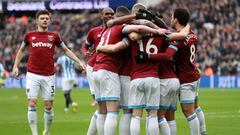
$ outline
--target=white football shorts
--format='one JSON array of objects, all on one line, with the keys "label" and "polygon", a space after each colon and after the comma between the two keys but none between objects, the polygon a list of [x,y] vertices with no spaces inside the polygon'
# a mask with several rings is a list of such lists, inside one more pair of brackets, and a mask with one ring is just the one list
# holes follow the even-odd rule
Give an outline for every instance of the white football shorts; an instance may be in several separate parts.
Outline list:
[{"label": "white football shorts", "polygon": [[54,99],[55,91],[55,75],[49,76],[38,75],[33,73],[27,72],[26,77],[26,92],[28,99],[37,99],[39,94],[40,93],[41,93],[43,100],[52,100]]},{"label": "white football shorts", "polygon": [[131,81],[130,88],[129,102],[129,108],[132,109],[139,109],[143,108],[152,110],[159,109],[160,93],[160,82],[159,78],[149,77],[145,77],[147,78],[141,78],[135,79]]},{"label": "white football shorts", "polygon": [[75,78],[62,78],[62,89],[64,92],[69,91],[73,88],[73,86],[77,84],[77,79]]},{"label": "white football shorts", "polygon": [[123,109],[128,109],[128,102],[130,90],[130,86],[131,80],[130,76],[124,76],[120,75],[121,92],[120,95],[120,108]]},{"label": "white football shorts", "polygon": [[94,86],[93,82],[94,84],[93,77],[93,67],[92,67],[89,65],[87,65],[86,70],[87,79],[88,81],[91,94],[92,95],[96,94],[94,92]]},{"label": "white football shorts", "polygon": [[120,86],[120,82],[119,75],[116,73],[102,69],[95,72],[93,72],[95,96],[96,101],[119,101],[120,99],[120,91],[121,87]]},{"label": "white football shorts", "polygon": [[190,104],[195,103],[195,100],[198,95],[199,80],[189,83],[185,83],[180,85],[180,103],[183,104]]},{"label": "white football shorts", "polygon": [[180,85],[179,79],[175,78],[170,78],[166,79],[160,79],[161,90],[160,93],[161,93],[160,96],[160,109],[169,110],[176,110],[177,108],[177,103],[179,95],[179,91]]}]

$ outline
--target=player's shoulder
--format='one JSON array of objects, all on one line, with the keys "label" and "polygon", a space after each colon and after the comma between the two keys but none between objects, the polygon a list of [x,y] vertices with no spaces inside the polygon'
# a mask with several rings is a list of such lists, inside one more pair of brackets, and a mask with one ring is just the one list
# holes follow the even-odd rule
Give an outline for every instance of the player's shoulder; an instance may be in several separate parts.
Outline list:
[{"label": "player's shoulder", "polygon": [[96,27],[91,28],[89,32],[92,32],[101,31],[105,28],[101,25]]}]

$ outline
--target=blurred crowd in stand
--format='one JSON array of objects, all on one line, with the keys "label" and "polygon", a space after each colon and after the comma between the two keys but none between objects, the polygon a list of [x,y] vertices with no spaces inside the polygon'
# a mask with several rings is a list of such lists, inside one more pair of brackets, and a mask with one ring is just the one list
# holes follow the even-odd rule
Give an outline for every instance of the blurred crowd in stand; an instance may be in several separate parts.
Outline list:
[{"label": "blurred crowd in stand", "polygon": [[[198,48],[197,59],[198,65],[203,75],[240,75],[240,16],[239,1],[235,0],[164,0],[155,6],[150,8],[159,12],[163,15],[164,20],[169,24],[172,10],[178,7],[184,7],[188,8],[191,14],[191,26],[198,36]],[[84,44],[86,36],[90,28],[97,26],[101,24],[101,17],[100,13],[90,13],[88,10],[80,14],[72,13],[63,14],[57,13],[53,13],[52,18],[52,24],[48,30],[58,32],[65,43],[74,47],[74,52],[81,58],[87,59],[82,55],[81,50],[83,44]],[[0,26],[0,64],[2,64],[5,70],[3,74],[0,74],[0,80],[4,76],[8,76],[12,69],[14,58],[18,49],[21,44],[24,34],[28,31],[37,29],[36,28],[34,17],[25,16],[19,17],[6,15],[2,15]],[[27,54],[20,66],[20,71],[23,73],[27,72],[26,71]],[[56,48],[55,59],[61,54],[60,50]]]}]

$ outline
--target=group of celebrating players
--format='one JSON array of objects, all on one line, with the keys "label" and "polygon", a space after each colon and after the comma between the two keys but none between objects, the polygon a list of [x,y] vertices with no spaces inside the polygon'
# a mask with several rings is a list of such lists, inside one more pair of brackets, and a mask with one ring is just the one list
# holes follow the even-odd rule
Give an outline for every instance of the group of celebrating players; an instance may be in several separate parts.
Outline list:
[{"label": "group of celebrating players", "polygon": [[102,10],[103,21],[103,25],[91,29],[88,34],[86,42],[85,49],[90,56],[86,70],[91,92],[94,95],[99,107],[92,117],[88,132],[88,135],[94,135],[97,129],[98,135],[114,135],[117,123],[119,108],[124,110],[119,125],[119,135],[140,135],[140,124],[144,108],[147,112],[146,123],[146,134],[151,135],[158,135],[159,129],[162,135],[176,135],[176,125],[174,113],[177,108],[177,102],[179,97],[182,110],[188,121],[190,128],[191,135],[206,135],[206,128],[204,115],[198,103],[197,97],[198,95],[198,87],[200,75],[197,67],[195,61],[197,37],[188,24],[190,16],[186,9],[178,8],[173,12],[171,20],[171,25],[177,32],[173,33],[166,29],[167,27],[163,20],[155,14],[148,11],[144,5],[138,3],[133,6],[131,14],[125,6],[119,6],[116,11],[114,19],[114,11],[110,8],[106,8]]},{"label": "group of celebrating players", "polygon": [[98,104],[98,108],[92,117],[87,134],[88,135],[95,135],[96,131],[100,135],[114,135],[117,126],[119,109],[123,109],[123,113],[119,125],[119,135],[140,135],[140,125],[144,108],[147,112],[146,123],[146,135],[158,135],[160,129],[161,135],[176,135],[176,123],[174,115],[177,108],[177,101],[180,100],[182,111],[186,118],[189,124],[191,135],[206,135],[205,117],[197,101],[198,91],[198,87],[200,75],[195,62],[197,37],[194,32],[190,29],[189,22],[190,15],[186,9],[178,8],[173,11],[171,21],[171,26],[178,32],[172,32],[166,29],[168,28],[160,16],[148,11],[143,4],[138,3],[133,6],[131,13],[125,6],[119,6],[115,12],[110,8],[106,8],[102,10],[103,25],[90,29],[84,46],[85,54],[89,55],[87,66],[67,47],[61,39],[58,34],[48,31],[48,26],[50,23],[50,13],[45,10],[36,13],[37,30],[26,33],[15,60],[13,71],[15,78],[19,75],[18,67],[27,47],[29,48],[29,52],[28,68],[26,78],[26,91],[28,98],[28,118],[30,127],[33,135],[38,135],[37,126],[37,116],[36,112],[37,100],[40,90],[44,101],[45,110],[44,113],[44,128],[43,135],[49,135],[49,133],[53,118],[53,101],[55,90],[54,60],[53,58],[55,46],[61,48],[66,55],[77,63],[82,70],[86,70],[91,92]]}]

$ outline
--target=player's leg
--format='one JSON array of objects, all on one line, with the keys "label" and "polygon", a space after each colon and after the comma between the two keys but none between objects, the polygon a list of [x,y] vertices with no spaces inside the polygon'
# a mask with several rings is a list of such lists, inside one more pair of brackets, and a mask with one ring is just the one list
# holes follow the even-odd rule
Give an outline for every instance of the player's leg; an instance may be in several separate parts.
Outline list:
[{"label": "player's leg", "polygon": [[27,113],[29,125],[32,132],[32,135],[38,135],[37,126],[37,116],[36,109],[37,103],[37,99],[40,87],[39,82],[39,77],[36,75],[28,72],[26,76],[26,92],[28,99],[28,113]]},{"label": "player's leg", "polygon": [[139,108],[137,106],[136,109],[133,109],[131,121],[130,126],[130,131],[131,135],[140,135],[140,128],[141,122],[143,111],[143,106],[141,107],[140,105]]},{"label": "player's leg", "polygon": [[176,135],[177,129],[175,118],[175,110],[168,110],[165,116],[168,122],[169,127],[170,129],[171,135]]},{"label": "player's leg", "polygon": [[105,101],[101,101],[101,91],[100,82],[102,75],[101,71],[96,71],[98,72],[93,72],[93,79],[94,83],[93,84],[95,92],[95,98],[98,103],[99,111],[98,110],[98,115],[96,121],[96,126],[98,134],[99,135],[104,135],[104,127],[106,116],[107,111],[106,107],[106,103]]},{"label": "player's leg", "polygon": [[[179,97],[179,93],[180,83],[178,79],[176,78],[172,78],[167,80],[169,81],[166,86],[170,88],[171,88],[171,93],[169,93],[169,97],[170,101],[169,99],[170,106],[165,115],[166,119],[167,119],[171,134],[172,135],[176,135],[177,130],[175,118],[175,112],[177,109],[177,105]],[[164,87],[161,82],[161,90],[163,86]]]},{"label": "player's leg", "polygon": [[70,96],[70,90],[71,92],[70,84],[68,83],[70,83],[68,78],[63,78],[62,81],[62,89],[64,94],[65,102],[65,106],[64,111],[67,112],[68,112],[69,105],[72,103],[72,100]]},{"label": "player's leg", "polygon": [[165,115],[167,111],[167,109],[159,109],[158,112],[158,121],[159,127],[161,134],[162,135],[171,135],[170,128],[167,121],[165,117]]},{"label": "player's leg", "polygon": [[72,108],[72,112],[76,113],[77,111],[78,103],[73,101],[72,97],[71,96],[71,91],[73,87],[77,87],[77,80],[73,78],[70,80],[70,86],[69,97],[71,102]]},{"label": "player's leg", "polygon": [[200,124],[200,127],[201,135],[206,135],[206,129],[205,118],[204,113],[201,108],[199,104],[198,100],[196,97],[195,104],[195,111],[199,120]]},{"label": "player's leg", "polygon": [[44,103],[44,107],[45,105],[44,110],[44,128],[43,135],[47,135],[49,134],[53,119],[54,115],[53,108],[52,104],[53,106],[53,101],[51,100],[45,100]]},{"label": "player's leg", "polygon": [[113,135],[115,134],[115,130],[117,126],[118,115],[119,109],[119,101],[106,101],[107,110],[107,114],[105,123],[104,128],[104,134],[107,135]]},{"label": "player's leg", "polygon": [[105,70],[101,70],[102,74],[100,85],[102,91],[101,93],[101,97],[103,101],[106,101],[107,113],[107,114],[104,127],[104,134],[107,135],[113,135],[115,134],[115,130],[117,126],[118,115],[119,109],[120,91],[121,88],[120,85],[119,75],[115,73]]},{"label": "player's leg", "polygon": [[106,106],[106,102],[104,101],[98,101],[99,108],[99,112],[98,114],[96,124],[97,122],[97,130],[99,135],[104,135],[104,129],[106,118],[107,111]]},{"label": "player's leg", "polygon": [[42,97],[44,101],[44,128],[43,135],[47,135],[49,134],[53,119],[54,115],[53,106],[53,101],[55,93],[55,75],[51,75],[53,76],[47,76],[43,77],[41,83],[42,93]]},{"label": "player's leg", "polygon": [[120,120],[119,125],[119,135],[130,135],[130,126],[132,114],[132,110],[130,109],[123,109],[123,113]]},{"label": "player's leg", "polygon": [[200,127],[199,120],[195,112],[195,103],[194,105],[195,99],[195,93],[197,85],[197,81],[196,81],[192,83],[186,83],[181,85],[180,90],[180,99],[182,111],[185,116],[186,117],[190,127],[191,135],[199,135],[200,133]]},{"label": "player's leg", "polygon": [[[98,109],[98,105],[95,99],[94,85],[93,74],[93,68],[91,66],[87,65],[86,70],[87,80],[88,78],[90,92],[93,98],[93,100],[91,104],[92,106],[97,108]],[[93,114],[90,121],[89,127],[87,133],[87,135],[95,135],[97,131],[97,121],[98,111],[97,109]]]},{"label": "player's leg", "polygon": [[128,103],[130,87],[130,83],[131,81],[129,76],[120,76],[121,89],[120,102],[120,108],[123,109],[123,113],[120,120],[119,125],[119,135],[130,135],[130,125],[132,114],[132,110],[128,108]]},{"label": "player's leg", "polygon": [[143,86],[144,84],[142,79],[133,79],[130,84],[130,88],[129,97],[131,97],[128,101],[129,108],[133,110],[130,124],[130,131],[131,135],[140,135],[140,126],[143,110],[144,109],[146,104],[145,99],[144,90],[143,92],[144,87]]},{"label": "player's leg", "polygon": [[160,93],[160,82],[159,78],[149,77],[145,78],[144,79],[144,89],[146,104],[146,110],[148,110],[147,112],[148,120],[146,124],[147,124],[147,133],[150,135],[158,135],[159,130],[158,123],[157,110],[159,109]]}]

